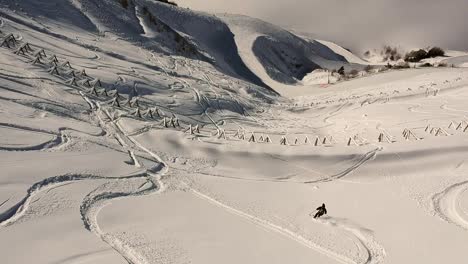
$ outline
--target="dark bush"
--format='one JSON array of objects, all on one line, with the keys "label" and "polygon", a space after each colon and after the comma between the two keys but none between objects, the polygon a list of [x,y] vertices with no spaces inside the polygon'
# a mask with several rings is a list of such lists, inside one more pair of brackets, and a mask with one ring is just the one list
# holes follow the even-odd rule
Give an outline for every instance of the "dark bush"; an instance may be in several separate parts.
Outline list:
[{"label": "dark bush", "polygon": [[434,47],[430,49],[427,54],[427,57],[434,58],[434,57],[445,56],[445,51],[438,47]]},{"label": "dark bush", "polygon": [[384,46],[383,50],[381,53],[381,54],[383,57],[384,61],[390,60],[391,61],[396,61],[400,59],[401,59],[401,55],[398,51],[396,47],[386,46]]},{"label": "dark bush", "polygon": [[341,75],[345,75],[345,71],[344,66],[343,66],[339,68],[337,72],[337,73]]},{"label": "dark bush", "polygon": [[127,9],[129,5],[129,1],[127,0],[120,0],[120,4],[121,4],[123,8]]},{"label": "dark bush", "polygon": [[410,62],[418,62],[426,58],[427,58],[427,52],[424,50],[420,49],[420,50],[408,52],[405,56],[405,61]]}]

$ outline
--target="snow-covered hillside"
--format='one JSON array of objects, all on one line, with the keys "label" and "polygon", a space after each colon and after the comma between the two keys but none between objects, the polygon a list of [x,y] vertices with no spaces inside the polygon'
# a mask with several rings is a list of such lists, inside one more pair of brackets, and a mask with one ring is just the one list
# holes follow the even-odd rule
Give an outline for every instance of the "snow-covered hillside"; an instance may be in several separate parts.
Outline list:
[{"label": "snow-covered hillside", "polygon": [[[215,15],[197,12],[149,0],[134,0],[126,7],[118,0],[76,0],[24,1],[0,0],[0,263],[32,263],[201,263],[299,263],[368,263],[465,263],[468,240],[468,169],[466,164],[468,145],[468,74],[466,53],[452,53],[437,60],[455,65],[450,67],[391,70],[331,84],[329,72],[319,68],[363,67],[364,61],[334,43],[310,39],[253,18],[235,15]],[[318,219],[313,218],[315,208],[326,203],[328,214]],[[280,88],[282,96],[272,89]]]}]

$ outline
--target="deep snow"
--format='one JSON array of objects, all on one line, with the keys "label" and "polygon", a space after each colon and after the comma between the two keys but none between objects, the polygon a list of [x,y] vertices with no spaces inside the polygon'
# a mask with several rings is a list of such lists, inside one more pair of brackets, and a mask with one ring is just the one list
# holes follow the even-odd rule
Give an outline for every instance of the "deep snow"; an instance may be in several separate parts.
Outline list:
[{"label": "deep snow", "polygon": [[[458,67],[424,68],[387,71],[333,84],[324,83],[329,73],[313,68],[362,67],[367,63],[334,43],[310,39],[258,20],[242,16],[205,14],[145,0],[136,0],[125,10],[115,0],[96,1],[86,0],[36,2],[0,0],[0,41],[7,40],[0,53],[0,254],[2,263],[405,263],[465,263],[468,240],[468,183],[466,162],[468,126],[468,73],[466,52],[449,52],[450,57],[436,59]],[[325,202],[330,214],[317,220],[312,219],[314,208]],[[295,71],[289,66],[299,62],[306,68]]]}]

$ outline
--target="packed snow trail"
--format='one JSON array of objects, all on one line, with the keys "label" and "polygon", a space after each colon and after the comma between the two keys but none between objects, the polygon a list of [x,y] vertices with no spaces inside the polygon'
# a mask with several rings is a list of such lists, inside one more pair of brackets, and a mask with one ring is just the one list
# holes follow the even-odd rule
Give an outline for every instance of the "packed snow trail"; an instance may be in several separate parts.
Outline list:
[{"label": "packed snow trail", "polygon": [[[341,263],[346,264],[359,264],[360,262],[339,254],[327,248],[325,248],[319,245],[299,234],[294,232],[289,229],[273,223],[269,221],[247,213],[232,207],[193,188],[186,183],[183,184],[193,193],[197,196],[238,216],[246,219],[269,230],[270,230],[286,237],[306,247],[316,251]],[[344,223],[338,224],[332,220],[319,220],[325,223],[341,228],[353,234],[360,242],[365,249],[367,255],[364,264],[373,264],[382,263],[386,254],[384,248],[370,236],[362,232],[358,229]]]},{"label": "packed snow trail", "polygon": [[34,184],[27,190],[27,194],[21,201],[4,212],[0,214],[0,226],[8,226],[13,224],[17,221],[22,217],[28,209],[31,202],[36,195],[43,191],[48,190],[61,185],[65,183],[88,180],[121,180],[136,179],[141,178],[147,176],[144,174],[140,174],[125,176],[119,178],[98,176],[94,175],[76,174],[65,174],[67,175],[56,176],[45,179]]},{"label": "packed snow trail", "polygon": [[53,135],[55,137],[49,141],[44,142],[36,145],[21,147],[10,147],[0,146],[0,151],[36,151],[50,149],[59,148],[68,142],[69,140],[66,134],[62,132],[66,129],[60,129],[60,133],[55,133],[39,129],[36,129],[28,127],[12,124],[0,123],[0,127],[12,128],[25,131],[32,132],[49,135]]},{"label": "packed snow trail", "polygon": [[468,191],[468,181],[458,183],[450,186],[443,191],[433,196],[432,200],[435,212],[440,218],[449,223],[454,224],[468,231],[468,214],[464,212],[460,205],[460,197]]}]

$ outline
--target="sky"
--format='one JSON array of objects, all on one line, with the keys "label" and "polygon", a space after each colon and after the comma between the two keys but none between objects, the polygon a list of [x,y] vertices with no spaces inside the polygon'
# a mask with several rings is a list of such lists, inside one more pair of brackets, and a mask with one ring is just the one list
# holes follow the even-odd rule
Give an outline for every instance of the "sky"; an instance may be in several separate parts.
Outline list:
[{"label": "sky", "polygon": [[282,0],[236,0],[232,1],[216,0],[174,0],[181,6],[188,7],[195,10],[201,10],[214,13],[226,13],[242,14],[259,18],[284,27],[314,34],[319,39],[334,41],[343,46],[357,52],[361,52],[373,48],[380,48],[385,44],[398,46],[405,50],[422,47],[435,46],[451,49],[468,51],[468,0]]}]

